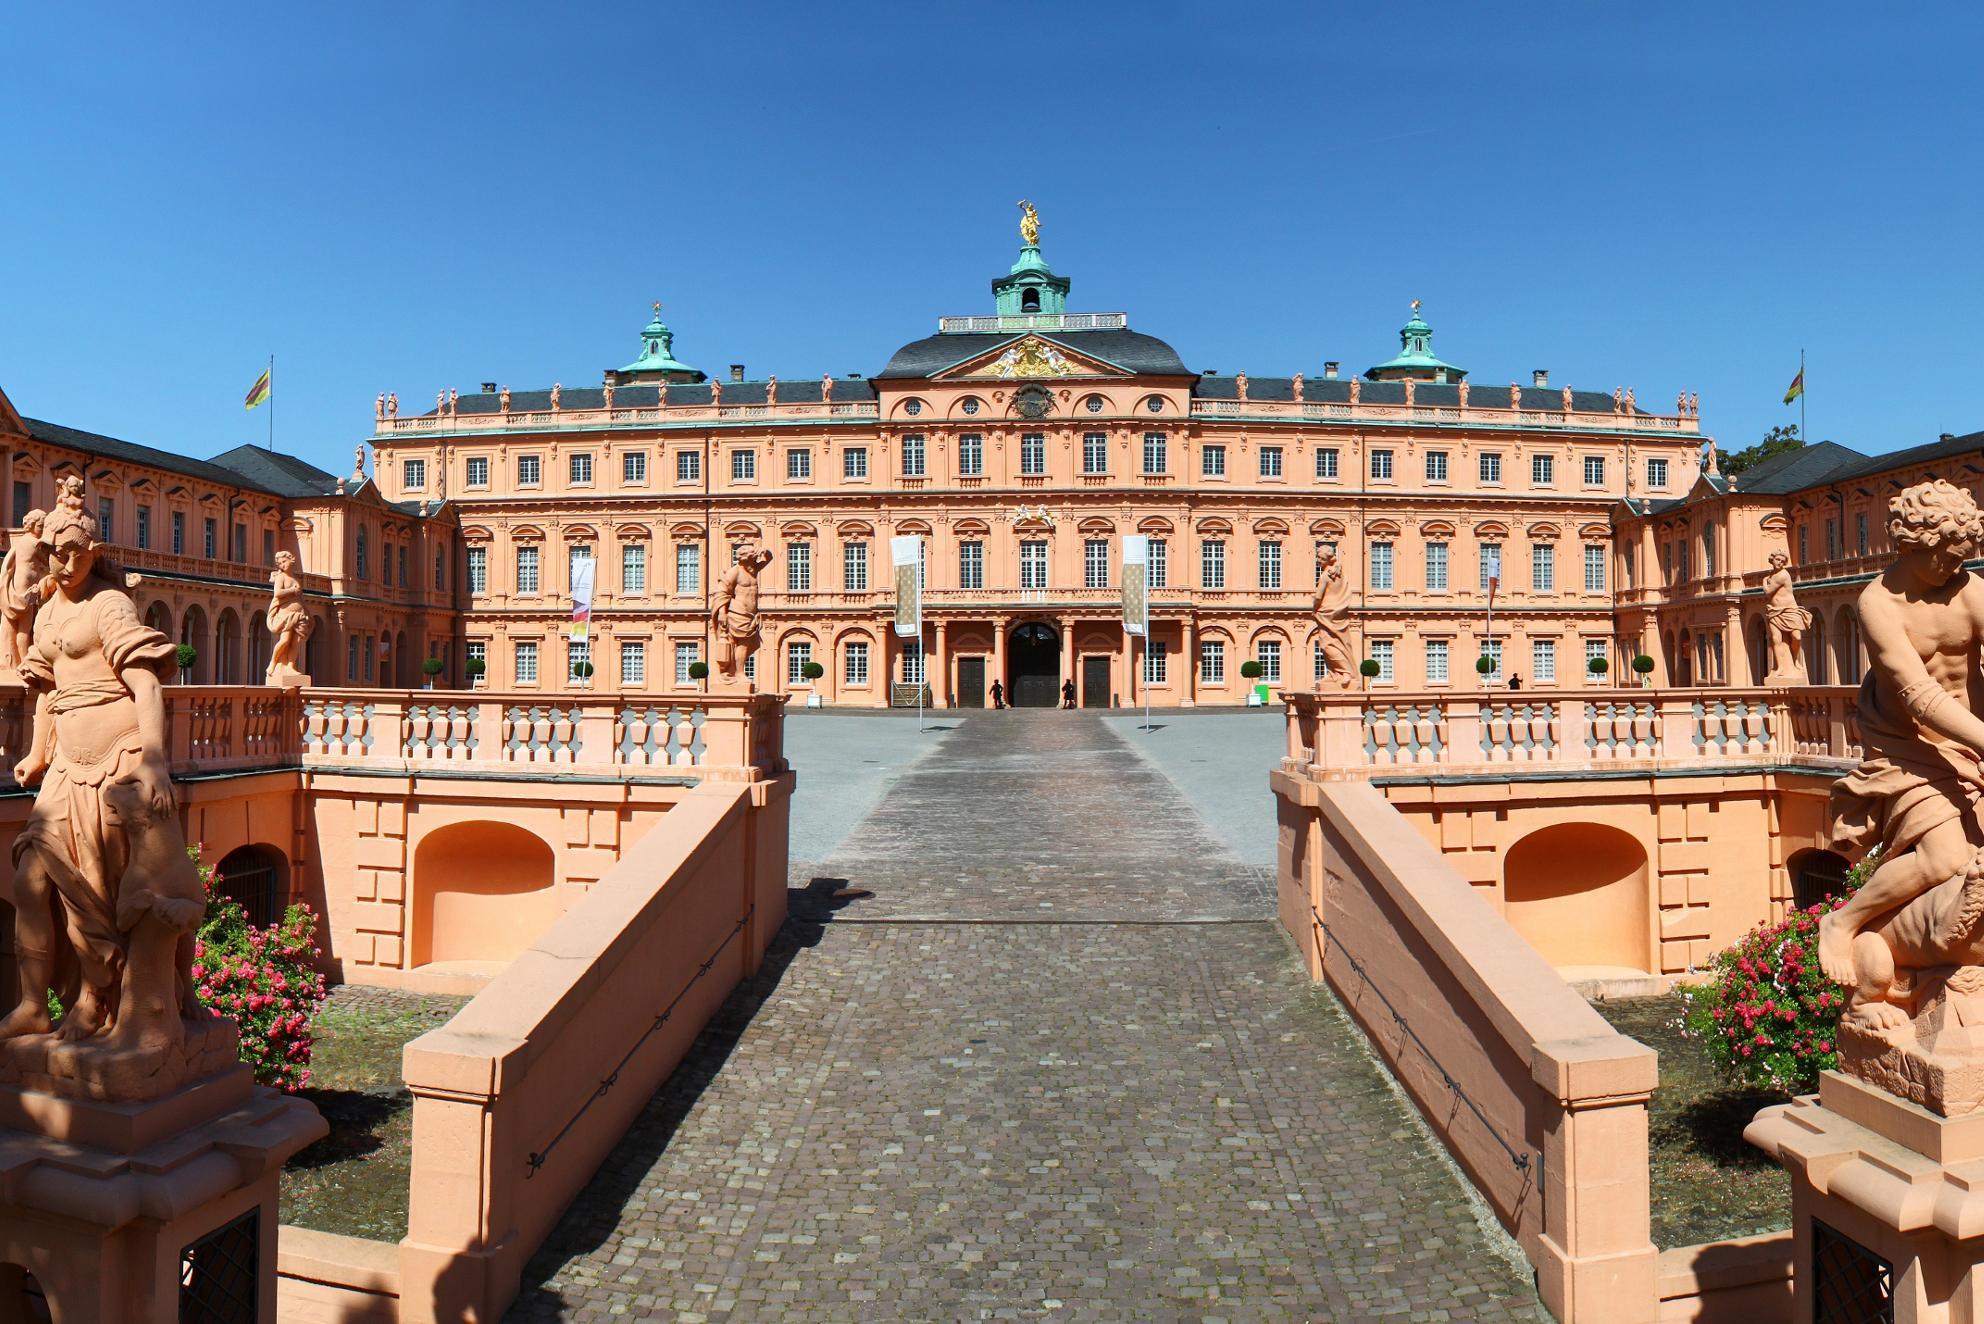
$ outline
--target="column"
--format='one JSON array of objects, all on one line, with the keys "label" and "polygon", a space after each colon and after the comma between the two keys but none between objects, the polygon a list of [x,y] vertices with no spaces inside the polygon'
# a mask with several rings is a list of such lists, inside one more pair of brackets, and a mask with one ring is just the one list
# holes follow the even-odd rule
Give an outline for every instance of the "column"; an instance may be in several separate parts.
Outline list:
[{"label": "column", "polygon": [[934,624],[934,655],[926,661],[926,675],[932,685],[932,707],[945,708],[950,706],[951,685],[946,637],[946,622],[939,620]]},{"label": "column", "polygon": [[1074,650],[1074,623],[1072,618],[1063,619],[1061,652],[1063,660],[1063,681],[1075,680],[1078,686],[1077,703],[1080,703],[1078,670]]},{"label": "column", "polygon": [[1184,676],[1180,703],[1182,707],[1192,707],[1196,705],[1197,665],[1193,623],[1189,615],[1181,622],[1182,642],[1181,651]]},{"label": "column", "polygon": [[1007,692],[1006,679],[1006,640],[1009,621],[1007,617],[994,617],[992,621],[993,643],[992,664],[993,676],[988,679],[986,703],[990,704],[990,687],[994,680],[998,683],[1009,704],[1011,696]]}]

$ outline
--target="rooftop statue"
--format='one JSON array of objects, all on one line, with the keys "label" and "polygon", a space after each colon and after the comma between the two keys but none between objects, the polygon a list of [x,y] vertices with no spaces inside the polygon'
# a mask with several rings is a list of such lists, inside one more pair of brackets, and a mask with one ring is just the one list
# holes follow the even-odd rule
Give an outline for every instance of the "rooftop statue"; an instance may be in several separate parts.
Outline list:
[{"label": "rooftop statue", "polygon": [[1030,201],[1022,199],[1017,204],[1022,211],[1020,230],[1024,243],[1029,247],[1037,247],[1039,234],[1039,220],[1036,208]]},{"label": "rooftop statue", "polygon": [[1346,637],[1351,590],[1339,564],[1337,550],[1332,546],[1325,546],[1319,553],[1318,583],[1313,608],[1317,629],[1316,642],[1322,651],[1327,670],[1325,683],[1334,688],[1349,688],[1355,669]]},{"label": "rooftop statue", "polygon": [[711,615],[718,671],[725,681],[734,684],[747,684],[745,665],[761,643],[761,621],[759,611],[759,574],[773,560],[773,553],[756,543],[747,543],[740,549],[737,561],[726,571],[713,596]]},{"label": "rooftop statue", "polygon": [[1854,988],[1841,1032],[1842,1068],[1944,1113],[1984,1107],[1984,1041],[1974,1046],[1964,1025],[1984,1018],[1984,821],[1978,812],[1984,788],[1984,672],[1984,582],[1961,568],[1984,536],[1984,521],[1969,493],[1939,479],[1911,487],[1890,501],[1889,532],[1899,554],[1858,598],[1858,612],[1872,663],[1857,700],[1864,752],[1862,764],[1832,787],[1834,844],[1857,858],[1878,845],[1881,860],[1862,889],[1821,921],[1819,957],[1827,975]]},{"label": "rooftop statue", "polygon": [[1764,581],[1766,623],[1769,635],[1770,668],[1765,680],[1766,685],[1805,685],[1810,683],[1802,653],[1804,637],[1812,622],[1811,612],[1797,605],[1788,565],[1789,555],[1782,549],[1775,549],[1769,554],[1770,573]]}]

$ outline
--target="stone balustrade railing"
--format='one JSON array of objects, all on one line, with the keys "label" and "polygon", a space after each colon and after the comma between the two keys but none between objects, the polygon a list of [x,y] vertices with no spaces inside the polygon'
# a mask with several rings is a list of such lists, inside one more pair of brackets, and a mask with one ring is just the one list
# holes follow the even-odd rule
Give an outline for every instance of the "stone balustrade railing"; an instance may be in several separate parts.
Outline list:
[{"label": "stone balustrade railing", "polygon": [[1355,420],[1424,423],[1458,423],[1464,418],[1475,424],[1511,424],[1526,427],[1651,431],[1693,435],[1700,432],[1699,420],[1692,416],[1604,411],[1522,410],[1508,408],[1506,393],[1487,388],[1464,408],[1418,404],[1385,404],[1363,401],[1354,404],[1313,400],[1295,401],[1194,399],[1190,410],[1194,419],[1219,418],[1280,419],[1295,421]]},{"label": "stone balustrade railing", "polygon": [[715,422],[878,420],[880,407],[872,400],[755,404],[671,404],[641,408],[563,409],[555,411],[515,411],[480,414],[394,416],[375,421],[375,436],[402,433],[504,430],[541,431],[551,429],[583,430],[643,424]]},{"label": "stone balustrade railing", "polygon": [[[326,688],[286,691],[263,686],[171,686],[165,688],[171,768],[176,777],[293,768],[414,773],[444,769],[488,773],[622,776],[679,774],[714,780],[753,780],[786,772],[780,716],[785,696],[688,692],[559,696],[481,691]],[[30,711],[24,693],[16,688],[0,692],[0,786],[13,786],[13,766],[27,749]]]},{"label": "stone balustrade railing", "polygon": [[1283,692],[1288,732],[1284,770],[1310,769],[1316,776],[1365,776],[1399,770],[1598,770],[1633,764],[1688,764],[1755,758],[1849,762],[1861,755],[1854,687],[1813,687],[1766,689],[1547,689],[1460,695],[1443,692]]}]

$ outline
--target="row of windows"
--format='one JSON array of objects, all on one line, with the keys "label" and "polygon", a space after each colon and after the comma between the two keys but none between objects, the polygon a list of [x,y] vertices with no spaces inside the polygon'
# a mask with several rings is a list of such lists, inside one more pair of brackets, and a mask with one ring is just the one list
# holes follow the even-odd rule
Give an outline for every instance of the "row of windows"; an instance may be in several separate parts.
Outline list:
[{"label": "row of windows", "polygon": [[[1091,394],[1082,400],[1082,409],[1091,414],[1100,414],[1107,406],[1103,396]],[[1150,395],[1141,402],[1145,411],[1154,414],[1163,412],[1167,406],[1164,397],[1157,395]],[[925,405],[922,400],[911,398],[902,403],[902,413],[912,417],[920,416]],[[976,415],[980,410],[982,402],[974,397],[966,397],[960,404],[961,411],[967,415]]]},{"label": "row of windows", "polygon": [[[1556,546],[1545,542],[1531,545],[1531,592],[1544,593],[1556,592]],[[1369,587],[1373,590],[1394,590],[1396,586],[1394,570],[1394,543],[1379,540],[1369,546]],[[1436,592],[1449,590],[1450,546],[1444,542],[1425,543],[1425,589]],[[1603,545],[1589,544],[1583,548],[1583,591],[1600,594],[1605,591],[1607,551]],[[1479,544],[1479,589],[1484,592],[1502,583],[1502,546],[1495,543]]]}]

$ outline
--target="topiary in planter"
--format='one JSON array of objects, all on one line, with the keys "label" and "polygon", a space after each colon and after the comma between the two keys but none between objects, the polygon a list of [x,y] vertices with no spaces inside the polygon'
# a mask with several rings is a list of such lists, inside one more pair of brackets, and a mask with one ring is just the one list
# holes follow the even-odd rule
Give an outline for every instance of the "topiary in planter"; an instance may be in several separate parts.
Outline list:
[{"label": "topiary in planter", "polygon": [[441,658],[431,657],[422,661],[421,668],[423,673],[429,677],[438,676],[444,670],[445,664]]},{"label": "topiary in planter", "polygon": [[708,677],[709,667],[706,662],[696,661],[689,664],[688,673],[692,680],[702,680]]},{"label": "topiary in planter", "polygon": [[1366,659],[1359,664],[1359,673],[1366,678],[1376,678],[1381,672],[1381,665],[1374,659]]},{"label": "topiary in planter", "polygon": [[575,663],[572,668],[573,675],[580,679],[589,679],[595,672],[594,664],[583,660]]},{"label": "topiary in planter", "polygon": [[1261,663],[1257,660],[1250,659],[1241,663],[1240,672],[1243,678],[1250,680],[1256,680],[1264,673]]},{"label": "topiary in planter", "polygon": [[1655,669],[1655,663],[1653,658],[1643,653],[1634,657],[1631,664],[1633,669],[1640,677],[1643,684],[1647,683],[1648,676]]},{"label": "topiary in planter", "polygon": [[809,682],[817,681],[825,675],[825,669],[823,664],[813,661],[808,661],[802,664],[801,671],[803,678]]},{"label": "topiary in planter", "polygon": [[1485,654],[1477,658],[1475,669],[1481,676],[1489,676],[1496,668],[1495,660],[1490,656]]},{"label": "topiary in planter", "polygon": [[174,648],[174,656],[179,670],[183,673],[189,672],[196,664],[199,654],[195,645],[181,643]]},{"label": "topiary in planter", "polygon": [[1594,676],[1601,676],[1607,673],[1609,666],[1607,659],[1600,657],[1593,657],[1587,661],[1587,671]]}]

